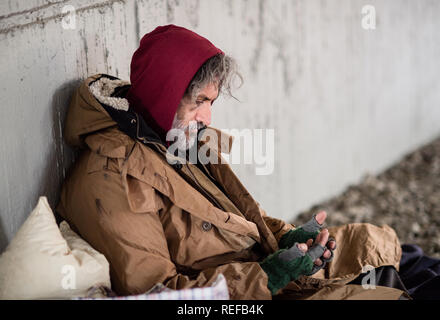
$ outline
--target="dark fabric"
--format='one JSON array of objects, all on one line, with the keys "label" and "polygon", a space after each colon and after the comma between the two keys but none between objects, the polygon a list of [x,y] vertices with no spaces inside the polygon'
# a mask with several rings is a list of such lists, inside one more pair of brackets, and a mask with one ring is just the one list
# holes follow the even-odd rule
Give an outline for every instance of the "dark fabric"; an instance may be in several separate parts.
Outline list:
[{"label": "dark fabric", "polygon": [[[419,246],[415,245],[404,244],[402,246],[402,255],[399,273],[393,266],[384,266],[375,269],[376,275],[376,285],[391,287],[405,291],[415,300],[436,300],[440,299],[440,260],[424,255],[423,251]],[[349,284],[362,284],[362,279],[367,274],[362,274]]]},{"label": "dark fabric", "polygon": [[[398,273],[393,266],[384,266],[375,268],[375,277],[376,281],[375,286],[382,286],[394,288],[402,290],[407,292],[406,288],[404,284],[400,278]],[[362,279],[368,274],[363,273],[348,284],[353,284],[362,285]]]},{"label": "dark fabric", "polygon": [[144,118],[148,125],[152,128],[165,140],[165,135],[171,128],[173,119],[182,98],[188,86],[200,67],[210,58],[218,54],[224,54],[224,52],[216,47],[207,39],[185,28],[170,24],[156,28],[141,39],[139,47],[133,55],[130,68],[130,77],[131,85],[127,93],[127,98],[131,107]]},{"label": "dark fabric", "polygon": [[402,256],[400,264],[400,270],[399,274],[408,291],[413,299],[418,299],[429,300],[433,299],[437,300],[440,299],[440,259],[429,257],[425,255],[420,247],[416,245],[404,244],[402,247]]}]

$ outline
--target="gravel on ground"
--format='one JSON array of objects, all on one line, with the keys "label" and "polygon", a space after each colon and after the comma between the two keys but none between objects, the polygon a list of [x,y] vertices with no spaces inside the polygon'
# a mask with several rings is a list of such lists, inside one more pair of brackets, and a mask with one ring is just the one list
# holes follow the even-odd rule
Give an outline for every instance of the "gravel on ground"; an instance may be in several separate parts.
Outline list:
[{"label": "gravel on ground", "polygon": [[309,220],[313,214],[323,210],[327,212],[326,226],[334,226],[351,223],[367,222],[379,226],[386,224],[395,229],[401,244],[417,244],[422,248],[425,254],[434,257],[440,258],[440,137],[432,142],[407,155],[398,163],[377,176],[366,174],[359,184],[349,186],[343,193],[324,202],[314,205],[308,210],[299,214],[294,220],[290,222],[298,226]]}]

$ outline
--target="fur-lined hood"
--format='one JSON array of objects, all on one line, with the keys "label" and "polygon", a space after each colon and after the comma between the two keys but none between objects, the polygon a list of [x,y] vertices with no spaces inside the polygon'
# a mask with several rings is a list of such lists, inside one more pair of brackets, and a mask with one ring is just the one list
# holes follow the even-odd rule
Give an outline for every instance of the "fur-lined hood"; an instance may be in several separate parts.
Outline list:
[{"label": "fur-lined hood", "polygon": [[[160,138],[130,106],[128,101],[125,96],[130,86],[130,82],[105,74],[96,74],[86,79],[80,86],[74,94],[71,100],[67,114],[64,132],[64,137],[67,143],[74,147],[85,147],[84,138],[90,134],[113,127],[117,127],[129,136],[134,139],[140,140],[144,143],[152,142],[156,143],[165,144]],[[215,130],[219,137],[218,141],[220,145],[212,147],[221,148],[222,152],[228,153],[232,149],[233,137],[215,128],[209,127],[210,129]]]},{"label": "fur-lined hood", "polygon": [[[64,138],[69,145],[73,147],[85,147],[84,139],[88,134],[112,127],[117,126],[117,123],[105,109],[101,103],[106,103],[117,106],[127,112],[128,110],[128,103],[126,99],[113,97],[112,96],[117,85],[128,85],[128,82],[123,82],[119,79],[112,78],[98,74],[85,79],[72,96],[66,118],[64,130]],[[91,82],[96,84],[90,87]]]}]

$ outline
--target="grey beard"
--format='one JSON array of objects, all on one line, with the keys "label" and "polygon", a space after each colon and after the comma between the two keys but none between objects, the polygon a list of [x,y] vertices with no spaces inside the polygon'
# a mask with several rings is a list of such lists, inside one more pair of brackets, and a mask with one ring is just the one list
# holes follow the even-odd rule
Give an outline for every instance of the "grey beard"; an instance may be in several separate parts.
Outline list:
[{"label": "grey beard", "polygon": [[[179,150],[185,151],[190,149],[194,144],[197,140],[198,132],[199,129],[204,127],[203,123],[195,121],[190,121],[188,125],[185,125],[185,121],[177,119],[177,113],[173,120],[172,129],[178,129],[177,141],[175,142],[176,146]],[[188,133],[188,138],[186,137]]]}]

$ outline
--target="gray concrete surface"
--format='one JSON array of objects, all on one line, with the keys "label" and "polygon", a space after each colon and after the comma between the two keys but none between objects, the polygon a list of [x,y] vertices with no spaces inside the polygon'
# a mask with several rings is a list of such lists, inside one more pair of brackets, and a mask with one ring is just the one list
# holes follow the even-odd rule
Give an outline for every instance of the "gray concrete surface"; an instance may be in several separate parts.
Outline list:
[{"label": "gray concrete surface", "polygon": [[[440,85],[438,80],[440,48],[440,1],[374,0],[303,1],[285,0],[170,0],[166,1],[134,0],[35,0],[21,1],[5,0],[0,3],[0,110],[0,177],[0,250],[5,247],[35,205],[39,196],[46,195],[53,207],[57,202],[61,183],[75,155],[62,141],[62,127],[70,96],[81,80],[95,73],[107,73],[129,80],[129,63],[140,38],[158,25],[173,23],[189,28],[201,34],[238,60],[246,83],[235,93],[241,102],[230,99],[219,99],[214,106],[213,125],[219,128],[273,128],[275,135],[274,172],[269,175],[255,175],[255,165],[233,165],[238,176],[270,215],[290,221],[301,211],[340,192],[349,184],[358,182],[366,173],[375,174],[395,163],[401,156],[440,135]],[[376,11],[376,30],[362,29],[362,6],[373,5]],[[64,29],[69,14],[62,10],[68,5],[74,6],[76,28]]]},{"label": "gray concrete surface", "polygon": [[379,226],[388,225],[395,230],[401,244],[415,244],[421,247],[426,256],[440,258],[440,137],[439,138],[405,155],[401,161],[377,175],[366,175],[363,180],[356,184],[349,185],[345,191],[321,203],[316,203],[309,209],[299,214],[292,222],[298,226],[308,221],[317,212],[324,209],[327,213],[326,225],[331,227],[351,223],[369,223]]}]

